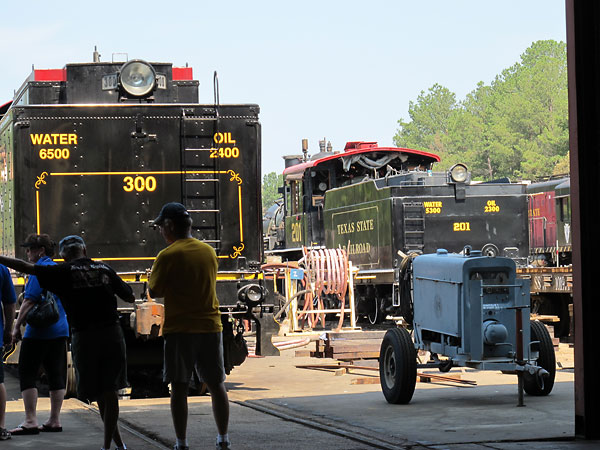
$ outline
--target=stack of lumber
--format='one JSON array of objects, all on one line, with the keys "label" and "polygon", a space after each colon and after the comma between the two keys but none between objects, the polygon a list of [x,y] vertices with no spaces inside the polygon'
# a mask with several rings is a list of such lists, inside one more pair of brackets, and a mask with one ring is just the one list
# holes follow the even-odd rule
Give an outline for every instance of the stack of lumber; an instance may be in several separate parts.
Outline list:
[{"label": "stack of lumber", "polygon": [[[382,340],[385,334],[385,330],[380,331],[370,331],[326,332],[321,335],[319,339],[315,341],[315,350],[310,352],[308,356],[321,358],[332,358],[343,361],[348,361],[360,359],[378,359]],[[296,352],[296,356],[307,356],[303,353]]]},{"label": "stack of lumber", "polygon": [[558,339],[560,338],[556,338],[554,332],[554,326],[542,321],[548,331],[552,341],[553,345],[555,349],[556,350],[559,345],[560,340]]},{"label": "stack of lumber", "polygon": [[574,368],[574,351],[573,344],[565,343],[561,343],[559,339],[555,337],[554,332],[554,326],[550,325],[543,320],[552,340],[555,352],[556,363],[557,369],[570,369]]},{"label": "stack of lumber", "polygon": [[560,322],[560,318],[556,315],[545,315],[532,313],[530,316],[531,321],[532,320],[536,320],[540,321],[544,323],[553,323]]},{"label": "stack of lumber", "polygon": [[558,346],[555,346],[556,363],[558,369],[574,369],[574,351],[573,344],[565,343],[559,343]]}]

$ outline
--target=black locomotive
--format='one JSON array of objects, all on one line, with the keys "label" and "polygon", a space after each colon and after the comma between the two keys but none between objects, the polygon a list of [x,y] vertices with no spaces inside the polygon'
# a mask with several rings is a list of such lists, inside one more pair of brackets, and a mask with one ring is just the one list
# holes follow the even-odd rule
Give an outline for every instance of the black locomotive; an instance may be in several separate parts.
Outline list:
[{"label": "black locomotive", "polygon": [[506,256],[525,263],[528,253],[527,195],[525,185],[504,180],[484,183],[472,182],[466,167],[459,163],[446,172],[433,172],[433,166],[440,158],[436,155],[421,151],[391,147],[379,147],[376,142],[349,142],[343,151],[328,151],[323,144],[321,152],[308,159],[305,145],[303,155],[286,157],[286,168],[284,172],[284,204],[269,211],[265,240],[269,253],[291,260],[301,259],[303,248],[345,248],[353,265],[357,267],[355,294],[357,313],[378,322],[389,316],[409,316],[410,279],[404,271],[408,265],[403,263],[409,254],[434,253],[439,248],[458,253],[467,245],[489,256]]},{"label": "black locomotive", "polygon": [[[140,298],[134,308],[121,304],[122,324],[126,327],[130,364],[161,363],[160,343],[148,346],[148,338],[160,336],[162,305],[144,297],[146,276],[156,254],[165,244],[153,227],[152,220],[165,202],[178,201],[186,205],[193,218],[193,235],[215,247],[219,261],[218,293],[225,327],[225,342],[230,341],[244,319],[257,323],[257,353],[268,353],[272,348],[270,339],[260,341],[268,330],[269,306],[265,304],[260,269],[263,256],[260,187],[261,155],[261,129],[258,104],[220,105],[215,73],[215,102],[199,105],[199,84],[192,76],[192,68],[135,60],[120,62],[102,62],[95,51],[93,62],[70,64],[59,70],[34,70],[17,92],[13,100],[1,107],[0,138],[0,243],[3,254],[20,256],[18,248],[29,233],[47,233],[56,239],[69,234],[79,234],[86,240],[88,256],[107,261],[123,278],[132,283]],[[228,369],[244,358],[234,354],[226,364]]]}]

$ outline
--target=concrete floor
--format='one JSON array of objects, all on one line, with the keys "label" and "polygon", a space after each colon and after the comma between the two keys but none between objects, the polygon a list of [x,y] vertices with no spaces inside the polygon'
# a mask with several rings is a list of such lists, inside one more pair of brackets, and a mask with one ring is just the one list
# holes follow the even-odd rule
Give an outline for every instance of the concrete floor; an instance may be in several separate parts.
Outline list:
[{"label": "concrete floor", "polygon": [[[250,358],[230,374],[226,382],[231,404],[230,435],[234,449],[274,449],[289,450],[312,449],[449,449],[453,450],[514,449],[585,449],[600,448],[600,442],[573,440],[574,424],[573,374],[570,370],[558,370],[553,392],[547,397],[525,397],[525,407],[517,407],[516,376],[454,368],[449,374],[476,381],[477,386],[467,386],[450,383],[418,383],[413,399],[408,405],[390,405],[384,399],[379,384],[352,384],[353,379],[379,378],[377,372],[367,371],[338,375],[328,371],[301,369],[295,365],[333,363],[331,359],[296,357],[294,349],[283,351],[280,357]],[[86,406],[75,400],[67,400],[62,411],[63,433],[45,433],[35,436],[17,436],[0,444],[2,448],[86,449],[100,448],[102,441],[102,426],[95,408]],[[174,438],[168,399],[121,400],[121,430],[130,449],[172,449]],[[190,398],[188,436],[191,448],[213,449],[216,432],[208,396]],[[8,373],[6,383],[10,399],[7,409],[7,427],[17,426],[22,419],[23,411],[16,380]],[[39,419],[45,420],[49,406],[47,397],[39,401]]]}]

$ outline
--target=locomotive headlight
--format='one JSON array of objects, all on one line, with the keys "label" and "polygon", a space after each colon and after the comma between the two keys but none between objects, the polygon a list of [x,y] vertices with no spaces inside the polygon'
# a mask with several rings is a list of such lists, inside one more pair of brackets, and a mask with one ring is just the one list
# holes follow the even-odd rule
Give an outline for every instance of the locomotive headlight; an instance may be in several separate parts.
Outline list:
[{"label": "locomotive headlight", "polygon": [[460,183],[464,183],[467,179],[468,175],[468,171],[466,166],[462,164],[455,164],[450,170],[450,174],[452,181]]},{"label": "locomotive headlight", "polygon": [[119,78],[122,88],[130,95],[138,97],[144,96],[150,93],[155,88],[156,82],[156,74],[154,68],[146,62],[141,60],[130,60],[121,67]]},{"label": "locomotive headlight", "polygon": [[265,291],[263,287],[257,284],[248,284],[238,289],[238,299],[250,306],[255,306],[259,304],[263,299],[265,295]]}]

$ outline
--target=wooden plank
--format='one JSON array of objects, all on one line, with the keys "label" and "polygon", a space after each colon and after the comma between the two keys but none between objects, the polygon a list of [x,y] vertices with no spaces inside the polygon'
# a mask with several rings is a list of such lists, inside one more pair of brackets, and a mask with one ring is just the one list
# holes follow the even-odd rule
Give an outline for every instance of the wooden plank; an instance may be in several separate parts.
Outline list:
[{"label": "wooden plank", "polygon": [[432,374],[417,372],[417,376],[421,378],[430,378],[433,380],[446,381],[464,384],[473,385],[477,385],[476,381],[470,380],[462,380],[460,377],[446,376]]},{"label": "wooden plank", "polygon": [[[355,385],[364,384],[379,384],[381,380],[377,377],[362,377],[360,378],[355,378],[351,379],[351,384]],[[436,381],[440,381],[455,382],[467,384],[472,385],[476,385],[476,382],[472,381],[462,380],[446,379],[441,380],[435,380]],[[428,377],[427,374],[419,374],[418,380],[419,382],[430,383],[434,380],[431,379],[434,377]],[[450,378],[449,376],[445,378]]]},{"label": "wooden plank", "polygon": [[351,352],[337,353],[333,353],[332,357],[336,359],[342,360],[363,359],[373,359],[379,357],[379,351],[374,352]]},{"label": "wooden plank", "polygon": [[375,371],[379,371],[379,368],[370,366],[356,365],[349,363],[342,364],[342,363],[332,364],[311,364],[295,365],[296,368],[317,369],[323,368],[328,369],[337,369],[342,368],[350,370],[362,370]]},{"label": "wooden plank", "polygon": [[369,368],[372,370],[379,370],[379,361],[376,359],[368,359],[362,360],[359,359],[355,360],[348,362],[354,366],[358,366],[362,368]]},{"label": "wooden plank", "polygon": [[341,332],[327,332],[326,335],[327,339],[335,341],[338,340],[346,340],[369,339],[378,339],[382,340],[387,330],[382,330],[380,331],[376,330],[374,331],[367,331],[349,332],[345,333]]},{"label": "wooden plank", "polygon": [[381,380],[377,377],[363,377],[359,378],[352,378],[350,384],[355,385],[375,384],[379,384]]},{"label": "wooden plank", "polygon": [[336,342],[333,346],[329,347],[334,353],[353,352],[380,352],[380,344],[364,344],[356,345],[349,343],[338,343]]},{"label": "wooden plank", "polygon": [[453,373],[449,375],[440,375],[427,372],[418,372],[419,376],[428,377],[435,377],[442,376],[444,377],[459,380],[463,379],[462,378],[462,374],[460,373]]},{"label": "wooden plank", "polygon": [[337,340],[332,340],[324,341],[324,345],[327,347],[334,347],[340,345],[344,345],[348,346],[353,345],[381,345],[382,339],[352,339],[350,340],[341,339]]},{"label": "wooden plank", "polygon": [[549,315],[531,314],[530,316],[531,320],[537,320],[543,322],[552,322],[550,323],[556,322],[560,322],[560,318],[558,316],[554,315]]}]

